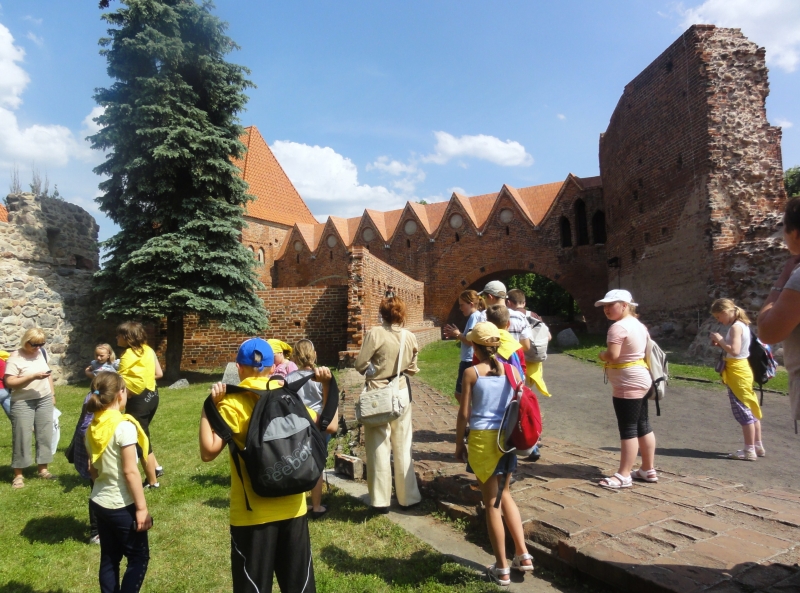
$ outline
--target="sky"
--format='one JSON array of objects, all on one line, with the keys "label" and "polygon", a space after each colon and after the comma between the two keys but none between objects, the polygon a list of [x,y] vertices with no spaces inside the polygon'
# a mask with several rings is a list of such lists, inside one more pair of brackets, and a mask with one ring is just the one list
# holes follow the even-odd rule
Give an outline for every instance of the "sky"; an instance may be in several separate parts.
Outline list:
[{"label": "sky", "polygon": [[[771,124],[782,126],[784,168],[800,165],[800,2],[795,0],[715,0],[678,2],[646,0],[487,3],[475,1],[283,2],[256,0],[217,0],[213,13],[229,24],[228,34],[241,47],[227,58],[250,69],[249,103],[239,117],[243,126],[256,125],[316,217],[361,215],[365,208],[387,210],[401,207],[409,200],[443,201],[455,191],[469,196],[499,191],[503,184],[521,187],[563,180],[570,172],[581,177],[599,175],[598,142],[626,84],[659,55],[693,22],[735,27],[767,50],[770,88],[766,111]],[[86,208],[99,222],[101,240],[119,230],[96,207],[99,178],[92,171],[105,157],[90,148],[84,137],[96,131],[94,89],[111,85],[97,41],[107,32],[96,0],[0,0],[0,192],[7,193],[15,167],[25,189],[35,169],[67,200]]]}]

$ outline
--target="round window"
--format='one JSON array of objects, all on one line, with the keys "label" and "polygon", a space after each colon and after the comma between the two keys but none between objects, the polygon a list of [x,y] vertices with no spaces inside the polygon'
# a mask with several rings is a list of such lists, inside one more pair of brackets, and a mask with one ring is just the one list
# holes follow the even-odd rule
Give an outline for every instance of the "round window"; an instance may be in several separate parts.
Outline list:
[{"label": "round window", "polygon": [[409,220],[405,223],[404,227],[404,231],[407,235],[411,235],[415,233],[417,229],[417,224],[414,220]]},{"label": "round window", "polygon": [[326,242],[329,248],[331,248],[335,247],[337,243],[337,238],[333,235],[328,235]]},{"label": "round window", "polygon": [[449,222],[451,228],[456,229],[460,228],[463,224],[463,217],[459,214],[454,214],[450,217]]},{"label": "round window", "polygon": [[501,222],[505,224],[510,223],[513,218],[513,211],[509,209],[504,209],[500,211],[499,217]]},{"label": "round window", "polygon": [[363,230],[362,235],[362,237],[365,242],[369,242],[373,240],[375,237],[375,233],[373,229],[368,227],[367,227]]},{"label": "round window", "polygon": [[300,240],[296,240],[293,244],[293,246],[296,252],[298,252],[302,251],[303,245],[301,241]]}]

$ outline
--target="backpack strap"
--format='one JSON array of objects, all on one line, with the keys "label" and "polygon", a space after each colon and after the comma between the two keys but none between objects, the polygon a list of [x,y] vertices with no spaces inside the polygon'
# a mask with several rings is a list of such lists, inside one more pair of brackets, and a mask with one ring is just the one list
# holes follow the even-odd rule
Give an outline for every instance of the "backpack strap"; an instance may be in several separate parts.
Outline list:
[{"label": "backpack strap", "polygon": [[[234,463],[237,473],[242,485],[247,510],[252,511],[244,484],[243,476],[240,463],[241,452],[233,439],[233,433],[229,425],[224,421],[215,404],[211,395],[209,395],[204,402],[203,408],[210,425],[212,429],[227,445]],[[231,392],[230,389],[237,386],[226,385],[226,392]],[[249,390],[238,389],[237,392]]]},{"label": "backpack strap", "polygon": [[505,375],[507,379],[512,386],[516,392],[522,382],[523,381],[517,382],[513,373],[513,367],[511,364],[501,361],[504,367]]}]

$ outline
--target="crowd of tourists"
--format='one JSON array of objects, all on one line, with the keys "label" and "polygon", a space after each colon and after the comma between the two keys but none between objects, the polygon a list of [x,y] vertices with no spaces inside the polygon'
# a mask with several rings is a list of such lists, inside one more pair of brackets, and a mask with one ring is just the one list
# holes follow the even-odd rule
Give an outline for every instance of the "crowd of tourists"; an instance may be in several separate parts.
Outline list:
[{"label": "crowd of tourists", "polygon": [[[274,576],[283,592],[316,591],[307,519],[321,519],[328,511],[322,503],[322,475],[306,476],[303,490],[282,496],[262,496],[264,479],[251,480],[249,463],[240,464],[239,453],[247,448],[249,426],[263,410],[264,393],[286,388],[303,403],[266,429],[263,440],[278,439],[312,425],[315,448],[327,453],[327,441],[338,429],[338,390],[330,369],[317,365],[314,344],[305,338],[292,345],[277,339],[249,338],[237,350],[238,386],[215,383],[201,415],[199,441],[202,461],[211,461],[229,447],[231,478],[230,511],[231,565],[234,592],[271,591]],[[164,374],[141,323],[130,321],[117,326],[116,345],[125,352],[118,360],[111,344],[98,344],[84,374],[92,381],[67,453],[79,474],[89,481],[90,543],[100,543],[100,591],[139,591],[150,559],[147,533],[154,523],[146,504],[145,490],[159,489],[164,470],[156,458],[150,431],[160,402],[156,381]],[[510,584],[510,571],[531,572],[534,560],[526,548],[520,515],[508,485],[518,464],[518,452],[501,450],[499,437],[508,405],[523,383],[540,395],[550,397],[542,372],[550,332],[539,315],[525,308],[525,294],[492,280],[480,292],[464,290],[457,301],[466,321],[464,328],[446,324],[443,334],[461,343],[454,395],[459,404],[454,455],[475,476],[483,498],[488,533],[496,561],[486,572],[500,587]],[[405,328],[406,304],[389,290],[378,307],[382,322],[368,331],[354,366],[366,379],[355,411],[364,428],[369,501],[377,512],[389,512],[393,490],[400,507],[411,508],[422,500],[413,467],[412,394],[408,377],[418,372],[418,344],[414,333]],[[598,481],[601,488],[630,488],[634,481],[659,482],[655,464],[656,440],[648,415],[654,380],[647,364],[650,335],[638,318],[632,293],[616,288],[596,302],[610,322],[605,349],[598,354],[613,392],[612,401],[620,435],[620,461],[617,473]],[[0,353],[0,402],[12,425],[12,489],[25,488],[23,470],[35,462],[30,452],[35,438],[36,477],[52,481],[53,433],[55,394],[43,330],[34,326],[25,332],[16,351]],[[753,462],[766,455],[761,425],[762,411],[753,389],[754,377],[747,358],[754,335],[748,314],[731,299],[714,300],[709,311],[728,333],[710,332],[709,339],[722,353],[717,368],[727,389],[733,416],[742,428],[744,446],[729,457]],[[783,343],[785,365],[788,369],[792,418],[800,420],[800,197],[787,202],[783,233],[791,256],[777,278],[757,318],[758,338],[766,344]],[[269,469],[281,480],[313,454],[300,446]],[[506,551],[506,528],[515,549],[509,562]],[[535,446],[524,458],[535,462],[540,454]],[[125,557],[128,563],[120,584],[120,563]]]}]

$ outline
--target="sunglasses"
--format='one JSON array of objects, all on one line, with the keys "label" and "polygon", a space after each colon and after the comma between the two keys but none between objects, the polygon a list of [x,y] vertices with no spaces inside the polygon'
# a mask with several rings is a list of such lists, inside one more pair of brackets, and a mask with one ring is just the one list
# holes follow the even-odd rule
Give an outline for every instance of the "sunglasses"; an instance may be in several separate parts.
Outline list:
[{"label": "sunglasses", "polygon": [[38,343],[28,342],[28,344],[32,347],[37,348],[44,347],[46,343],[47,342]]}]

